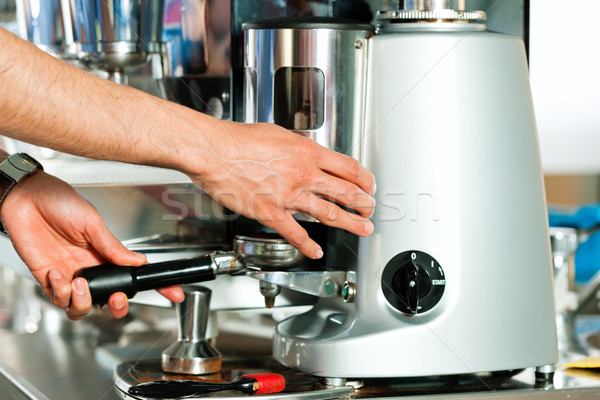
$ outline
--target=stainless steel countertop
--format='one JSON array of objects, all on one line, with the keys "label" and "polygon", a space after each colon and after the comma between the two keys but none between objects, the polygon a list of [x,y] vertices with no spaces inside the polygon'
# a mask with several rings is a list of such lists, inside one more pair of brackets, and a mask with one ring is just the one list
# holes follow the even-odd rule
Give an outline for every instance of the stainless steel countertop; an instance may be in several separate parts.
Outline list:
[{"label": "stainless steel countertop", "polygon": [[7,399],[80,399],[90,400],[94,399],[111,400],[120,398],[115,391],[112,379],[112,372],[101,367],[94,359],[94,349],[87,341],[86,337],[77,337],[67,338],[60,336],[49,335],[44,332],[16,334],[10,331],[1,330],[0,338],[0,398]]},{"label": "stainless steel countertop", "polygon": [[[113,372],[119,364],[129,360],[158,360],[163,349],[175,340],[177,324],[174,309],[132,305],[129,317],[123,320],[113,320],[98,312],[93,313],[83,320],[74,322],[66,319],[63,311],[36,295],[34,282],[17,277],[15,282],[1,282],[4,278],[0,273],[0,399],[116,400],[130,397],[118,391],[113,382]],[[356,390],[349,398],[384,398],[419,399],[423,398],[460,399],[586,399],[600,397],[600,380],[567,376],[559,366],[552,386],[544,388],[533,388],[534,374],[531,368],[514,375],[508,374],[503,382],[494,377],[481,379],[471,377],[444,377],[433,385],[426,379],[417,380],[399,379],[393,381],[392,390],[372,391],[380,382],[365,382],[366,389]],[[219,326],[223,329],[216,346],[226,353],[246,356],[250,358],[268,356],[270,349],[270,321],[256,322],[259,318],[250,318],[244,311],[240,320],[230,320],[219,317]],[[583,340],[591,334],[600,332],[600,315],[583,318],[578,330],[579,337]],[[8,328],[6,309],[7,304],[12,307],[12,328]],[[571,354],[569,359],[581,359],[581,354]],[[257,336],[248,336],[246,332],[262,332]],[[286,397],[273,395],[272,398],[291,398],[288,392]],[[596,349],[594,355],[600,355],[600,350]],[[27,325],[34,319],[34,325]]]},{"label": "stainless steel countertop", "polygon": [[[148,351],[144,342],[131,343],[121,348],[116,343],[108,346],[97,346],[98,331],[86,320],[73,323],[74,327],[61,333],[51,334],[42,329],[35,333],[16,333],[10,330],[0,330],[0,399],[60,399],[111,400],[123,398],[115,387],[112,378],[114,366],[119,365],[118,357],[137,359],[143,354],[149,359],[156,359],[160,354],[161,345],[156,345]],[[534,375],[532,370],[524,370],[521,374],[514,376],[511,380],[512,387],[505,390],[484,391],[460,393],[446,393],[433,396],[434,398],[453,399],[465,398],[524,399],[586,399],[600,397],[600,382],[588,379],[567,377],[559,370],[554,378],[555,386],[545,389],[534,389],[530,386]],[[397,392],[389,398],[415,399],[432,396],[415,395],[415,391],[407,390],[406,396],[398,396]],[[111,360],[111,355],[119,355]]]}]

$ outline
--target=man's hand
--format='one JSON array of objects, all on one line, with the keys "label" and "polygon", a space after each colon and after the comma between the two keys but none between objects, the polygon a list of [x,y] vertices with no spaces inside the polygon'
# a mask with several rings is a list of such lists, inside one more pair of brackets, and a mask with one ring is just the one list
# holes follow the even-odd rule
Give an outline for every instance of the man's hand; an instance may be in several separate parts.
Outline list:
[{"label": "man's hand", "polygon": [[8,67],[0,69],[0,133],[37,145],[80,156],[168,168],[184,172],[210,195],[230,210],[256,220],[277,231],[309,258],[319,258],[324,253],[292,217],[296,213],[305,213],[328,225],[365,237],[374,231],[369,219],[376,203],[372,197],[375,187],[373,175],[352,158],[325,148],[311,140],[272,124],[244,124],[218,120],[188,108],[94,76],[52,57],[0,28],[0,65]]},{"label": "man's hand", "polygon": [[[195,160],[202,165],[195,164],[198,172],[188,172],[194,182],[220,203],[231,210],[258,221],[275,230],[309,258],[320,258],[323,254],[322,250],[293,218],[294,213],[305,213],[327,225],[343,229],[360,236],[369,236],[374,229],[369,217],[374,213],[375,201],[372,196],[375,191],[375,183],[373,175],[352,158],[325,148],[310,139],[271,124],[246,124],[218,121],[218,132],[202,135],[202,140],[209,140],[203,144],[208,152],[187,155],[184,159],[191,163]],[[343,209],[339,205],[354,210],[356,214]],[[190,148],[196,151],[199,146]]]},{"label": "man's hand", "polygon": [[[54,304],[65,309],[68,317],[73,320],[82,319],[91,309],[91,298],[86,281],[82,278],[73,279],[74,274],[81,268],[108,262],[126,266],[141,266],[147,261],[145,255],[127,250],[108,230],[102,218],[91,204],[82,197],[69,185],[57,178],[40,171],[20,182],[9,194],[0,208],[0,216],[16,250],[44,291]],[[128,302],[125,293],[114,293],[102,308],[104,312],[115,318],[121,318],[128,313]],[[159,290],[166,298],[176,302],[183,301],[183,293],[179,287],[172,287]]]}]

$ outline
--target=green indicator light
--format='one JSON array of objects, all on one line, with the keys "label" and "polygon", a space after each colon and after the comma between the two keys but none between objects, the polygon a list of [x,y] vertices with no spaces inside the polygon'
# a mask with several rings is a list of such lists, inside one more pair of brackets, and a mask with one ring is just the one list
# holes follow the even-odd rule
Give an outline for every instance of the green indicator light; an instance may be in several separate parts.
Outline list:
[{"label": "green indicator light", "polygon": [[324,287],[325,291],[327,294],[331,294],[335,292],[335,284],[329,279],[328,278],[325,282]]}]

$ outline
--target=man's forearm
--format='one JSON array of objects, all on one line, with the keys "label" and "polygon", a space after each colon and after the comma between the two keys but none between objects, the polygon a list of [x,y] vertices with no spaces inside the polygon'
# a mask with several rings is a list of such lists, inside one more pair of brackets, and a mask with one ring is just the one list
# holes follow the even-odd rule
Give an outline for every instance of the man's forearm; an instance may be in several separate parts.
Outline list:
[{"label": "man's forearm", "polygon": [[[294,246],[311,258],[322,258],[323,250],[293,218],[294,213],[305,213],[329,225],[363,236],[371,234],[374,228],[369,219],[375,203],[371,196],[375,188],[373,175],[362,167],[358,161],[320,146],[309,138],[293,133],[273,124],[243,124],[218,120],[184,107],[96,77],[51,57],[25,42],[0,29],[0,133],[36,144],[77,155],[171,168],[184,172],[210,196],[232,211],[256,220],[277,231]],[[324,199],[331,200],[360,213],[355,215]]]},{"label": "man's forearm", "polygon": [[[209,132],[214,120],[199,113],[128,87],[119,85],[97,77],[50,56],[28,43],[0,28],[0,133],[6,136],[65,152],[93,158],[113,160],[181,169],[176,156],[169,153],[169,148],[185,146],[186,135],[196,136],[203,132]],[[177,133],[172,131],[177,124]]]}]

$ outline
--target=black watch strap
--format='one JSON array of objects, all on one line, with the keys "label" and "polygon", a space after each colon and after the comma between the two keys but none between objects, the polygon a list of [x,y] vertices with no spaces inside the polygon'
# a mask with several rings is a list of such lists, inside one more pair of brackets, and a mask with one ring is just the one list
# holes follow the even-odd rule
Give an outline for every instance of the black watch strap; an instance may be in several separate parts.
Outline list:
[{"label": "black watch strap", "polygon": [[[15,181],[6,175],[0,170],[0,206],[1,206],[5,198],[16,183]],[[7,233],[1,220],[0,221],[0,233]]]},{"label": "black watch strap", "polygon": [[2,204],[5,198],[12,188],[16,183],[13,179],[8,176],[1,171],[0,172],[0,205]]}]

